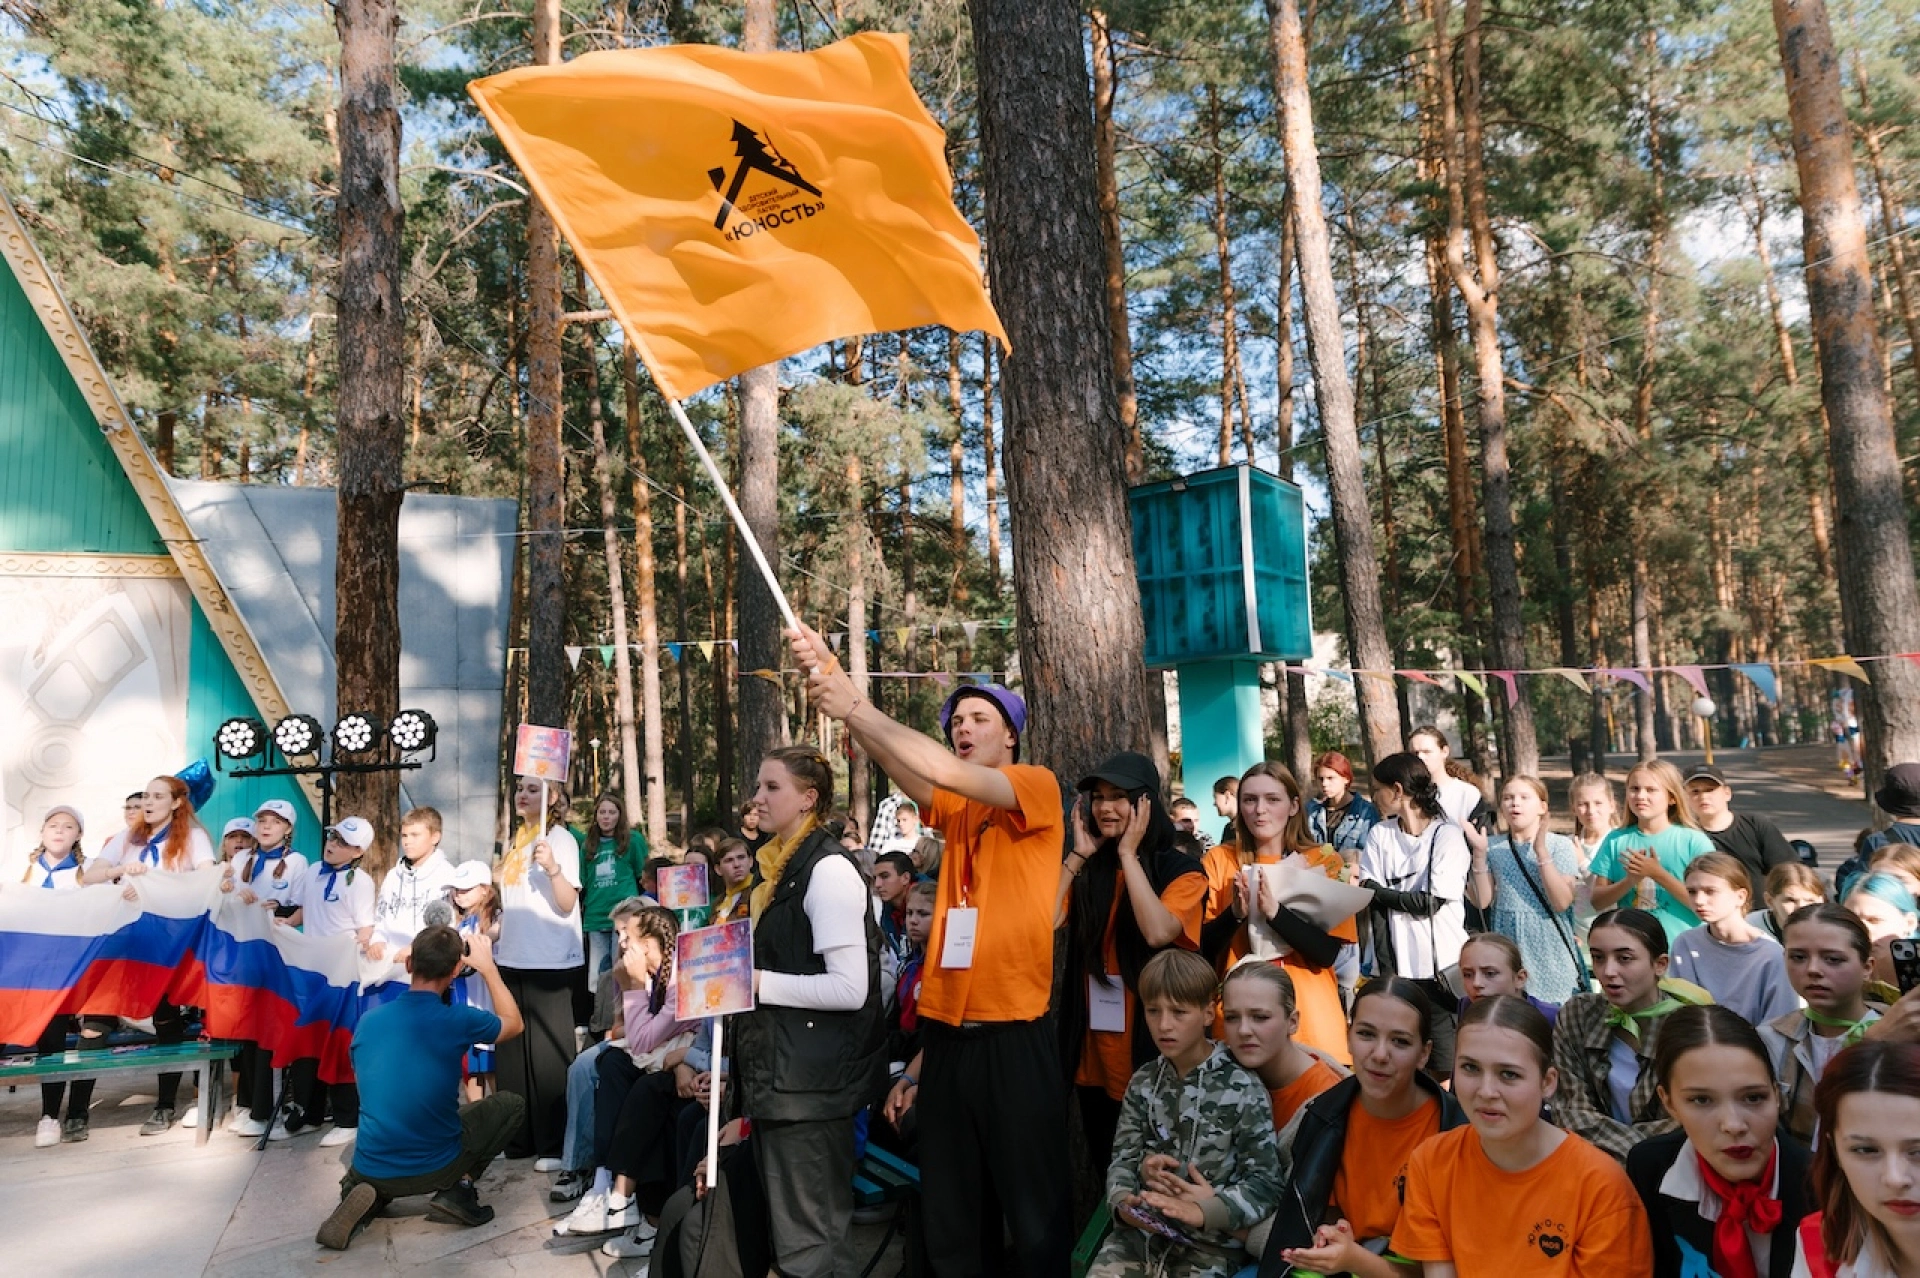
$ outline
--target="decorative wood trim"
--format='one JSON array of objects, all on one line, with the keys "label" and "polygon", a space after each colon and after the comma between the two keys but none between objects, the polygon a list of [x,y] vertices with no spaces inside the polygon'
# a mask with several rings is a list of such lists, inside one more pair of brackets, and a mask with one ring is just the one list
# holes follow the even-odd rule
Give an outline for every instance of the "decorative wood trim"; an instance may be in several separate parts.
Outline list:
[{"label": "decorative wood trim", "polygon": [[[249,693],[257,711],[270,725],[289,714],[288,704],[247,625],[236,610],[175,501],[154,456],[139,435],[44,259],[4,188],[0,186],[0,257],[7,262],[99,425],[172,558]],[[317,811],[321,803],[318,789],[310,778],[298,779]]]},{"label": "decorative wood trim", "polygon": [[0,577],[109,578],[165,579],[183,577],[179,565],[169,556],[107,556],[59,553],[31,553],[27,554],[0,554]]}]

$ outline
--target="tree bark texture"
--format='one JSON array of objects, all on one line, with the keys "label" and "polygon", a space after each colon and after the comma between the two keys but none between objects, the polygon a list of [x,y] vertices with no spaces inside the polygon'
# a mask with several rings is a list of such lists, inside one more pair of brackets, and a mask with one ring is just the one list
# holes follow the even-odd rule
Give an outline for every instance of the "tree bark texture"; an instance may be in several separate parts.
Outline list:
[{"label": "tree bark texture", "polygon": [[[340,165],[337,213],[340,244],[338,320],[339,385],[337,418],[336,705],[340,714],[360,710],[385,723],[398,708],[400,644],[398,526],[404,490],[405,321],[402,306],[403,207],[398,186],[401,131],[394,63],[399,16],[395,0],[343,0],[334,11],[341,45]],[[398,773],[343,775],[336,796],[337,812],[369,815],[379,834],[373,856],[375,873],[391,863],[398,815]]]},{"label": "tree bark texture", "polygon": [[[1294,0],[1268,0],[1269,29],[1303,303],[1307,322],[1308,352],[1326,452],[1330,497],[1351,661],[1357,669],[1386,673],[1393,669],[1379,587],[1381,572],[1375,551],[1352,388],[1346,363],[1311,112],[1304,34]],[[1383,678],[1358,676],[1354,682],[1368,764],[1402,748],[1391,674]]]},{"label": "tree bark texture", "polygon": [[1134,566],[1123,451],[1112,446],[1120,431],[1104,283],[1104,254],[1096,197],[1091,103],[1077,7],[1068,0],[971,0],[970,15],[979,80],[981,139],[992,292],[1013,347],[1004,364],[1005,443],[1022,675],[1032,712],[1023,757],[1075,779],[1115,749],[1149,747],[1143,623]]},{"label": "tree bark texture", "polygon": [[[1294,478],[1295,407],[1294,292],[1295,243],[1290,191],[1282,199],[1277,291],[1277,347],[1276,360],[1277,388],[1277,475],[1291,483]],[[1303,786],[1312,783],[1311,705],[1302,666],[1288,663],[1284,679],[1284,736],[1286,765]]]},{"label": "tree bark texture", "polygon": [[[562,300],[558,234],[552,219],[536,197],[526,203],[528,319],[527,354],[528,702],[529,720],[545,726],[566,727],[564,644],[565,636],[564,529],[566,462],[562,438],[563,391],[561,362]],[[533,9],[534,63],[552,66],[560,61],[559,0],[537,0]]]},{"label": "tree bark texture", "polygon": [[[777,573],[780,569],[778,505],[779,388],[777,363],[751,370],[738,378],[741,405],[739,503],[752,533]],[[737,561],[739,668],[744,671],[779,670],[783,663],[782,618],[773,592],[743,548]],[[749,677],[738,684],[738,741],[742,778],[751,790],[762,755],[787,741],[787,723],[780,687],[765,678]],[[777,50],[777,16],[773,0],[746,0],[741,48],[752,54]]]},{"label": "tree bark texture", "polygon": [[[1881,340],[1876,321],[1865,229],[1831,29],[1823,0],[1774,0],[1773,13],[1786,81],[1792,139],[1799,179],[1809,303],[1819,358],[1822,395],[1830,428],[1829,455],[1836,497],[1838,578],[1848,651],[1856,656],[1885,656],[1920,651],[1920,613],[1890,404],[1881,374]],[[1920,667],[1904,659],[1872,663],[1873,685],[1859,688],[1868,794],[1891,763],[1920,758]]]},{"label": "tree bark texture", "polygon": [[664,732],[654,528],[640,405],[638,348],[627,342],[623,346],[623,384],[625,392],[626,447],[634,507],[635,596],[641,658],[641,716],[644,746],[643,767],[646,828],[649,847],[663,847],[668,838],[664,760]]},{"label": "tree bark texture", "polygon": [[1107,308],[1112,341],[1113,375],[1122,432],[1125,441],[1128,482],[1139,483],[1144,467],[1144,444],[1139,423],[1127,304],[1125,263],[1117,184],[1117,142],[1114,109],[1118,68],[1107,15],[1098,7],[1089,12],[1094,94],[1096,169],[1104,258]]}]

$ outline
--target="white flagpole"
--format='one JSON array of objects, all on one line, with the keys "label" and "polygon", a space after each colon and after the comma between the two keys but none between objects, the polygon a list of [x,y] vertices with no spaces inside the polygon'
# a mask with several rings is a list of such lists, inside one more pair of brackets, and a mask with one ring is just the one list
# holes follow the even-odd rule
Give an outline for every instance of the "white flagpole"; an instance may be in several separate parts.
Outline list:
[{"label": "white flagpole", "polygon": [[789,628],[798,629],[800,624],[763,550],[735,500],[726,481],[678,399],[667,397],[667,402],[674,417],[683,430],[741,534],[742,540],[752,559],[767,583]]},{"label": "white flagpole", "polygon": [[715,1186],[718,1174],[719,1118],[723,1089],[721,1065],[723,1048],[723,1029],[724,1017],[717,1016],[712,1019],[712,1030],[709,1074],[710,1082],[707,1116],[707,1136],[706,1181],[709,1192]]}]

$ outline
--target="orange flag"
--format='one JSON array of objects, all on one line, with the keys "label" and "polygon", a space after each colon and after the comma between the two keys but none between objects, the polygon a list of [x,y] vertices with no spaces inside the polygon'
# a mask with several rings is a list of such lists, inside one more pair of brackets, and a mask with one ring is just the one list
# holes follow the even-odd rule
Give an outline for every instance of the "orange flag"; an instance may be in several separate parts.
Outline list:
[{"label": "orange flag", "polygon": [[983,288],[978,239],[952,203],[944,135],[909,83],[907,37],[865,32],[810,53],[748,54],[699,44],[591,53],[560,66],[523,68],[472,82],[470,93],[596,283],[664,393],[680,399],[738,373],[842,336],[938,324],[1006,336]]}]

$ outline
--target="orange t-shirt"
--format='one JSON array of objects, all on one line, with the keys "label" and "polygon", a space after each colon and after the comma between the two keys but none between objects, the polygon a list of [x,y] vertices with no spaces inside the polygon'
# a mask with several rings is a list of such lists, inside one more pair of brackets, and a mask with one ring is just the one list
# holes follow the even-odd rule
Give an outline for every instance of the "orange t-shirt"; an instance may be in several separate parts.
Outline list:
[{"label": "orange t-shirt", "polygon": [[[1012,784],[1018,808],[1000,809],[936,788],[925,820],[943,833],[945,843],[918,1014],[945,1024],[1036,1020],[1046,1014],[1051,994],[1055,905],[1063,858],[1061,789],[1053,773],[1039,766],[1014,764],[1000,769]],[[978,910],[971,967],[960,969],[941,968],[947,911],[964,903]]]},{"label": "orange t-shirt", "polygon": [[1235,893],[1235,884],[1240,875],[1241,865],[1237,847],[1229,842],[1215,845],[1207,850],[1202,861],[1208,887],[1202,921],[1210,922],[1232,907]]},{"label": "orange t-shirt", "polygon": [[[1461,1274],[1551,1275],[1566,1278],[1652,1273],[1654,1268],[1650,1231],[1643,1204],[1620,1162],[1572,1133],[1541,1163],[1523,1172],[1505,1172],[1489,1161],[1473,1128],[1462,1126],[1422,1144],[1408,1165],[1405,1202],[1391,1240],[1392,1253],[1410,1260],[1451,1262]],[[1503,1204],[1506,1210],[1489,1212],[1489,1204]]]},{"label": "orange t-shirt", "polygon": [[1284,1128],[1303,1105],[1340,1081],[1341,1076],[1324,1061],[1316,1059],[1310,1068],[1291,1083],[1278,1090],[1269,1090],[1276,1132]]},{"label": "orange t-shirt", "polygon": [[[1103,1088],[1112,1099],[1122,1100],[1133,1072],[1132,1049],[1134,1023],[1140,1009],[1136,992],[1127,990],[1124,1003],[1125,1029],[1120,1032],[1087,1030],[1075,1079],[1076,1085]],[[1182,933],[1174,944],[1179,948],[1197,951],[1205,896],[1209,888],[1203,875],[1181,874],[1160,894],[1159,901],[1182,923]],[[1117,889],[1105,934],[1103,954],[1108,973],[1118,980],[1119,966],[1115,930],[1122,897]],[[1124,871],[1116,869],[1116,876],[1124,875]]]},{"label": "orange t-shirt", "polygon": [[1392,1235],[1399,1217],[1409,1160],[1421,1143],[1439,1131],[1440,1105],[1432,1096],[1423,1096],[1422,1104],[1407,1116],[1391,1121],[1374,1118],[1356,1098],[1349,1111],[1340,1165],[1334,1180],[1332,1201],[1339,1216],[1350,1223],[1355,1238],[1362,1241]]}]

